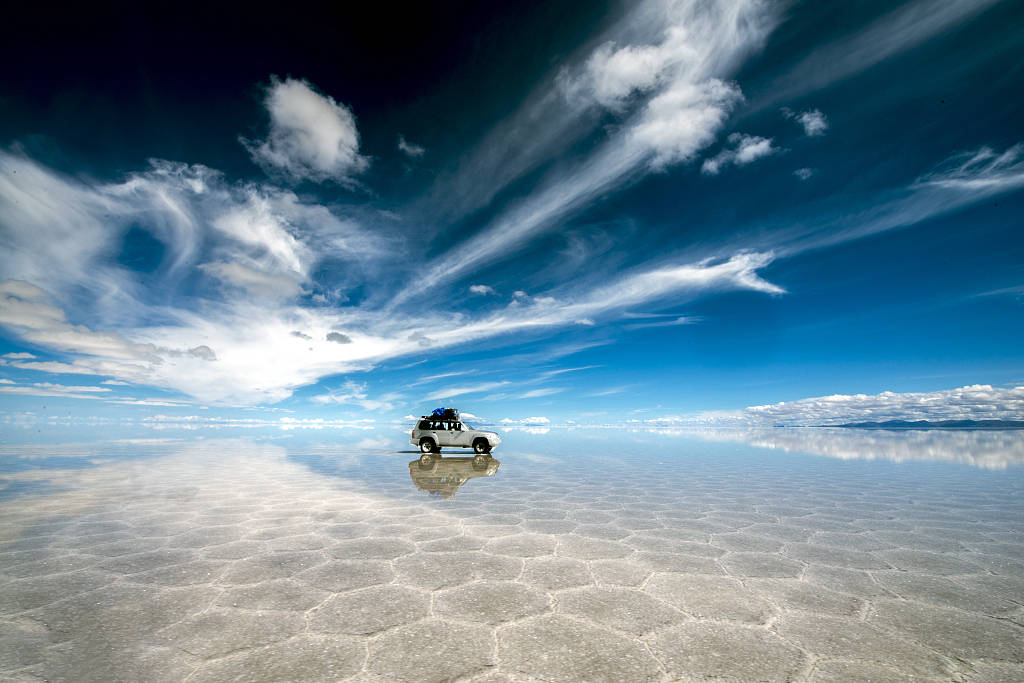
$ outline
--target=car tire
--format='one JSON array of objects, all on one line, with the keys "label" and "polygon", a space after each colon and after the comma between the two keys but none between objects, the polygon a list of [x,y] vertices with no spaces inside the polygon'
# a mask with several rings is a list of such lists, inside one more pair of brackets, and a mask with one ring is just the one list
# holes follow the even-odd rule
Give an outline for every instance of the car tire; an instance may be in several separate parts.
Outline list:
[{"label": "car tire", "polygon": [[490,449],[490,446],[487,440],[483,438],[477,438],[473,443],[473,448],[475,453],[479,455],[483,455],[489,453]]},{"label": "car tire", "polygon": [[435,456],[431,453],[424,453],[419,460],[419,465],[420,469],[429,469],[433,465],[435,460]]},{"label": "car tire", "polygon": [[436,452],[436,445],[432,438],[423,438],[420,442],[420,448],[421,452],[426,453],[432,453]]}]

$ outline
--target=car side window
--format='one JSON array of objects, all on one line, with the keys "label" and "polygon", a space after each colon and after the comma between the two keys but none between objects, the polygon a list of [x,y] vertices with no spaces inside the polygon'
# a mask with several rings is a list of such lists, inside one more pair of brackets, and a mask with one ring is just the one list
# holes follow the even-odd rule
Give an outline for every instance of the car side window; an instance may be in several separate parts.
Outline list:
[{"label": "car side window", "polygon": [[424,420],[419,423],[418,428],[418,429],[423,430],[429,430],[430,428],[430,424],[428,421]]},{"label": "car side window", "polygon": [[452,424],[452,429],[456,431],[461,431],[462,427],[461,423],[455,422],[453,423]]}]

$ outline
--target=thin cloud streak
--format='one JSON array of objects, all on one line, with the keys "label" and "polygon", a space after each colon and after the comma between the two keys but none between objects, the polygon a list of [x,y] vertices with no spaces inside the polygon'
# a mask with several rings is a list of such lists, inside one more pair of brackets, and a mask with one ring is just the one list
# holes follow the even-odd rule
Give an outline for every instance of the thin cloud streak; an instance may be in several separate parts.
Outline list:
[{"label": "thin cloud streak", "polygon": [[[610,41],[597,48],[584,64],[566,70],[561,79],[570,103],[593,102],[617,109],[634,96],[637,101],[622,127],[571,172],[548,179],[537,192],[520,201],[463,244],[439,258],[409,286],[399,291],[391,303],[393,307],[475,270],[496,259],[507,258],[534,237],[613,187],[620,189],[650,172],[660,171],[672,164],[690,162],[699,151],[711,144],[742,95],[736,85],[724,82],[747,54],[761,46],[775,24],[776,18],[762,3],[743,0],[704,2],[690,0],[661,5],[644,5],[637,11],[661,15],[663,23],[649,25],[650,32],[636,39],[643,43],[623,46]],[[657,77],[649,78],[643,68],[623,68],[622,64],[639,56],[657,70]]]},{"label": "thin cloud streak", "polygon": [[444,388],[431,393],[425,397],[425,400],[433,400],[448,399],[468,394],[473,394],[487,392],[511,384],[507,381],[498,381],[496,382],[489,382],[472,385],[466,385]]},{"label": "thin cloud streak", "polygon": [[890,12],[856,33],[839,39],[813,52],[790,69],[785,74],[759,89],[759,95],[752,104],[755,111],[817,90],[867,69],[899,53],[910,49],[954,27],[963,25],[975,16],[997,4],[1001,0],[918,0]]}]

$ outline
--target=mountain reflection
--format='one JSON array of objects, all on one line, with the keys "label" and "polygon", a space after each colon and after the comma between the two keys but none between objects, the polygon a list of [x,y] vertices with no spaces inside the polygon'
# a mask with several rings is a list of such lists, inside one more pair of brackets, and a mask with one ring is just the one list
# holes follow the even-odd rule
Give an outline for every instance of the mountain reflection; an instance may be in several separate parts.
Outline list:
[{"label": "mountain reflection", "polygon": [[710,441],[742,442],[754,446],[808,453],[842,459],[888,460],[896,462],[917,461],[940,461],[964,464],[986,469],[1004,469],[1012,465],[1024,465],[1024,431],[958,431],[934,430],[895,431],[834,428],[757,428],[743,429],[702,430],[688,433]]},{"label": "mountain reflection", "polygon": [[446,499],[454,497],[458,489],[469,480],[473,478],[494,476],[501,463],[489,456],[463,457],[445,457],[429,454],[409,463],[410,476],[418,489]]}]

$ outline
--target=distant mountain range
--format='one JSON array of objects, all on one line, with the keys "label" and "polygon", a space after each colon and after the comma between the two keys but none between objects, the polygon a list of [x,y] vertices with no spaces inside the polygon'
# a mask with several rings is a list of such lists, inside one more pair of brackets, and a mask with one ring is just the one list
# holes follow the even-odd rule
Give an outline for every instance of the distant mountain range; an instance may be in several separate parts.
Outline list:
[{"label": "distant mountain range", "polygon": [[909,430],[932,429],[963,430],[1001,430],[1024,429],[1024,420],[954,420],[932,421],[923,420],[917,421],[889,420],[891,421],[849,423],[838,425],[821,425],[835,427],[865,429]]}]

